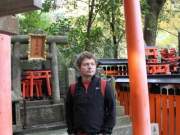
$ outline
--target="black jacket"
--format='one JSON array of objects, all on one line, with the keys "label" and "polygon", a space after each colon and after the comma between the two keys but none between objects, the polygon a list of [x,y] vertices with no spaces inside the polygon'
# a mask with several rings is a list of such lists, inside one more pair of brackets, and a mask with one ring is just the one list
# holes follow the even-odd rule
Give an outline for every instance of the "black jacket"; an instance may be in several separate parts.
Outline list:
[{"label": "black jacket", "polygon": [[88,133],[111,133],[113,128],[115,124],[115,99],[113,90],[110,84],[108,82],[106,85],[105,91],[105,95],[103,96],[100,89],[100,78],[94,76],[92,79],[91,84],[90,82],[87,92],[85,89],[81,80],[81,76],[78,80],[78,81],[75,86],[75,91],[72,95],[71,89],[70,87],[67,94],[66,103],[66,120],[68,129],[68,133],[75,133],[79,131],[85,132]]}]

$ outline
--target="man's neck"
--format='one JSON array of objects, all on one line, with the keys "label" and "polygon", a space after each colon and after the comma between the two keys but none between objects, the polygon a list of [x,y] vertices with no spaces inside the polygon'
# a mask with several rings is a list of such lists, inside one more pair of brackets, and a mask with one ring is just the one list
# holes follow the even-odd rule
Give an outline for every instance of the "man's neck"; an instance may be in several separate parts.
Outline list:
[{"label": "man's neck", "polygon": [[92,77],[93,76],[82,76],[82,82],[91,81]]}]

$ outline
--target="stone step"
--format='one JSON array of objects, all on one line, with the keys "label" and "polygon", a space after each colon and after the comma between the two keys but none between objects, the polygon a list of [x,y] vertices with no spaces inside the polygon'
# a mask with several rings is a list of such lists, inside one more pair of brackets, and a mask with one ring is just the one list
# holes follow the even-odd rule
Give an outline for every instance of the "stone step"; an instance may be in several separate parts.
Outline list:
[{"label": "stone step", "polygon": [[114,127],[112,135],[132,135],[132,125],[130,124],[122,126],[116,126]]},{"label": "stone step", "polygon": [[[50,130],[46,130],[37,132],[25,133],[22,135],[68,135],[67,132],[67,128],[63,128],[63,129]],[[128,125],[120,126],[116,126],[114,127],[112,135],[130,135],[134,134],[132,132],[132,125],[130,124]],[[152,123],[151,126],[151,135],[159,135],[158,125],[156,123]]]},{"label": "stone step", "polygon": [[[24,102],[23,100],[21,103],[22,108],[25,104],[27,107],[33,106],[37,106],[46,105],[50,105],[54,104],[52,99],[44,99],[42,100],[27,100]],[[63,103],[64,105],[64,100],[62,99],[61,98],[60,103]]]},{"label": "stone step", "polygon": [[125,116],[120,116],[116,117],[116,126],[122,126],[131,124],[131,121],[128,115],[123,115]]},{"label": "stone step", "polygon": [[116,116],[123,116],[124,114],[124,107],[122,106],[116,106]]},{"label": "stone step", "polygon": [[[128,124],[130,125],[118,126],[116,125],[113,130],[113,131],[112,135],[133,135],[132,126],[132,124]],[[159,135],[159,131],[158,124],[156,123],[151,123],[151,135]]]},{"label": "stone step", "polygon": [[[65,133],[67,131],[65,122],[55,122],[57,123],[53,123],[43,124],[30,127],[32,128],[23,129],[23,131],[18,131],[13,133],[13,135],[42,135],[40,134],[45,135],[52,135],[50,134],[54,135],[55,132],[60,133]],[[61,135],[63,134],[58,134]]]}]

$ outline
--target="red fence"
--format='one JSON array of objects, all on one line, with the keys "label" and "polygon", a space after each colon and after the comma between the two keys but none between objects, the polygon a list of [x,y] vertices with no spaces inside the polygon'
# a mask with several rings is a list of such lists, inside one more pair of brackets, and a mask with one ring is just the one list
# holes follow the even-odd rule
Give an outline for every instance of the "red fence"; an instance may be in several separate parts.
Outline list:
[{"label": "red fence", "polygon": [[[150,113],[151,123],[158,123],[159,125],[159,127],[160,135],[180,135],[180,95],[156,94],[149,93],[150,107]],[[130,115],[130,93],[128,89],[129,88],[118,87],[117,90],[117,95],[120,102],[120,105],[123,105],[125,108],[125,114]]]}]

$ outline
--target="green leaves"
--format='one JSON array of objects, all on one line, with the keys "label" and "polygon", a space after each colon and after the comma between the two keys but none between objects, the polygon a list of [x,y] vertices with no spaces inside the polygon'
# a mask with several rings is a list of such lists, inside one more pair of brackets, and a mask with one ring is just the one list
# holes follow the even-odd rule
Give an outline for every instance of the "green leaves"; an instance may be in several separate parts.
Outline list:
[{"label": "green leaves", "polygon": [[55,8],[55,0],[45,0],[42,6],[43,7],[41,11],[44,12],[48,12],[53,9]]},{"label": "green leaves", "polygon": [[63,18],[58,19],[56,22],[54,22],[51,24],[50,25],[46,30],[49,34],[54,35],[67,35],[70,30],[70,28],[71,20],[69,19]]},{"label": "green leaves", "polygon": [[48,18],[44,15],[42,15],[40,11],[32,11],[34,12],[30,12],[22,14],[19,18],[20,26],[20,33],[22,34],[26,34],[34,32],[39,29],[43,30],[44,32],[48,26],[49,28],[50,23],[48,19],[45,18]]}]

